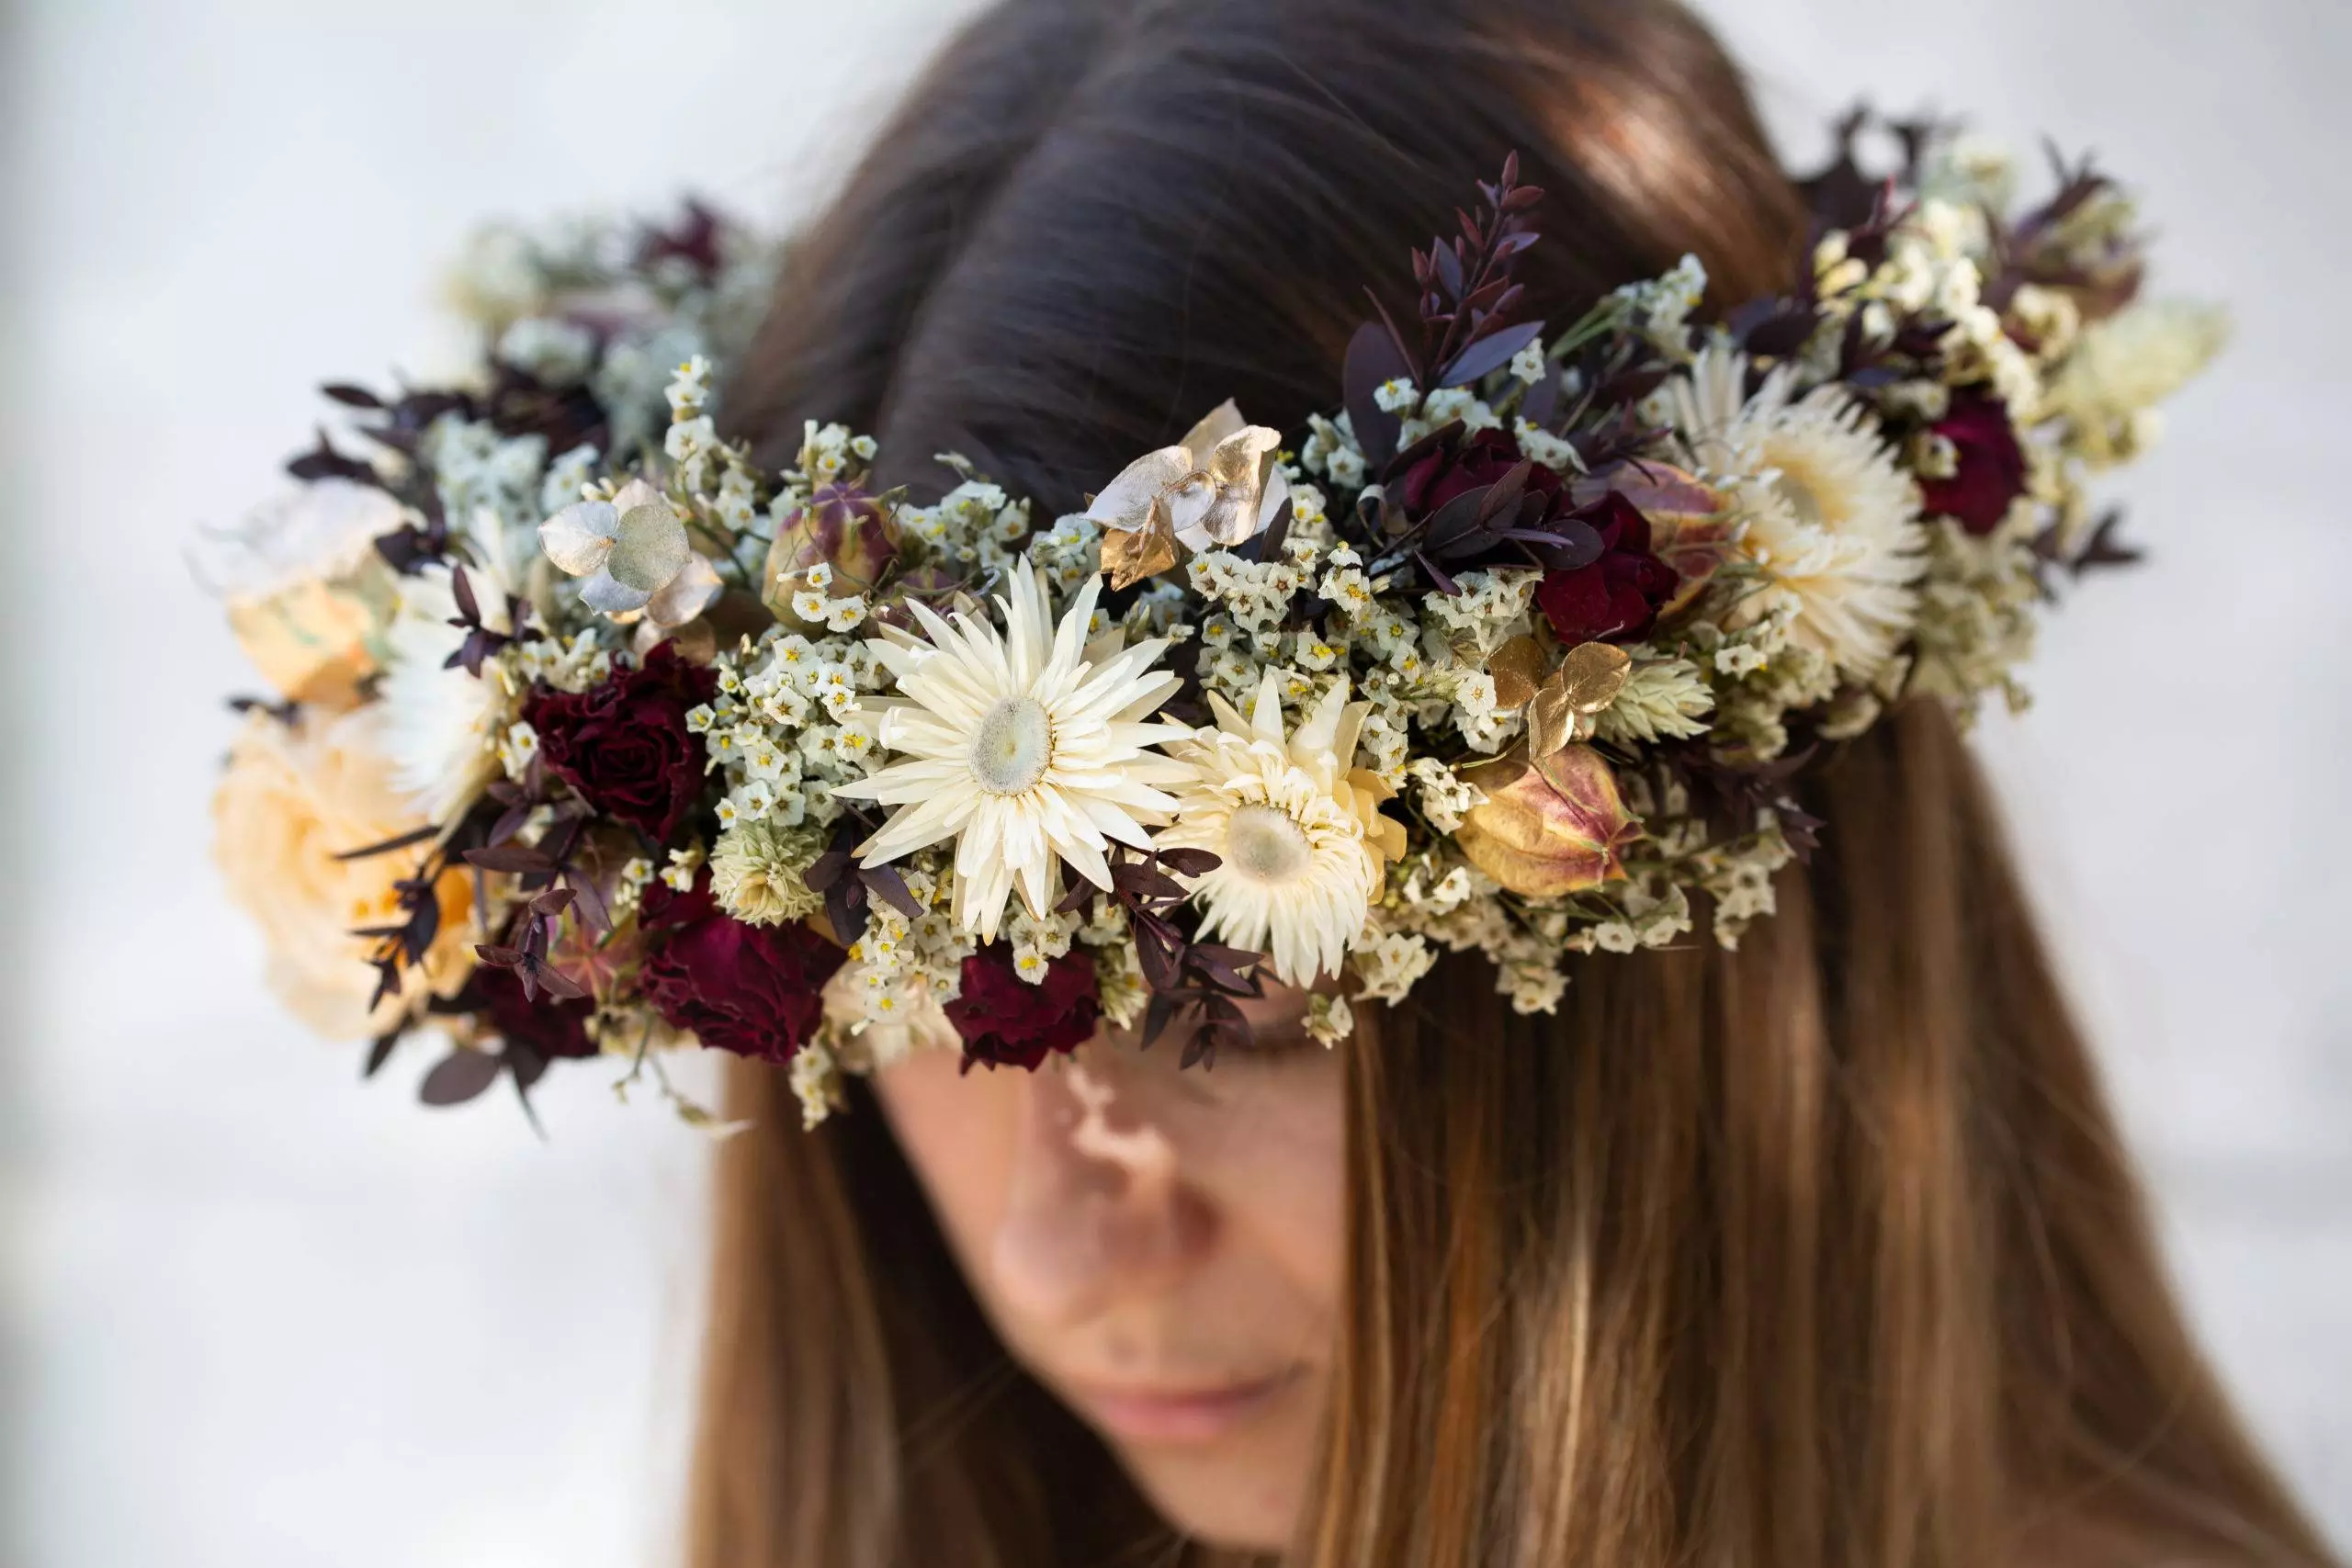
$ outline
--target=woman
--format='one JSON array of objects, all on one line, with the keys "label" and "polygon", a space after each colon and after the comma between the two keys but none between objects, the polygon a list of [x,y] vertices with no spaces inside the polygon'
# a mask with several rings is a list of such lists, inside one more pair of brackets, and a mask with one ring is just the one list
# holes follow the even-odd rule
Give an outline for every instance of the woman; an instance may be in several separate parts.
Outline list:
[{"label": "woman", "polygon": [[[1200,1072],[1107,1030],[1057,1071],[960,1073],[951,1055],[919,1053],[852,1090],[855,1108],[807,1135],[783,1073],[738,1063],[729,1109],[752,1125],[719,1159],[718,1240],[692,1517],[696,1568],[1256,1561],[1351,1565],[2145,1563],[2333,1562],[2245,1434],[2167,1288],[2142,1193],[2005,853],[1986,790],[1942,705],[1913,701],[1805,775],[1804,806],[1833,826],[1736,952],[1704,942],[1583,962],[1554,1016],[1514,1014],[1476,957],[1450,959],[1397,1009],[1360,1008],[1352,1041],[1317,1048],[1296,988],[1252,1003],[1260,1044]],[[1014,491],[1062,511],[1222,397],[1283,430],[1326,404],[1372,280],[1514,148],[1551,208],[1523,278],[1572,308],[1695,253],[1727,299],[1783,288],[1807,222],[1718,46],[1677,8],[1589,0],[1197,0],[1190,6],[1009,0],[962,32],[922,78],[831,209],[803,235],[725,418],[782,464],[809,419],[842,419],[900,457],[959,448]],[[885,461],[884,479],[937,488],[942,473]]]}]

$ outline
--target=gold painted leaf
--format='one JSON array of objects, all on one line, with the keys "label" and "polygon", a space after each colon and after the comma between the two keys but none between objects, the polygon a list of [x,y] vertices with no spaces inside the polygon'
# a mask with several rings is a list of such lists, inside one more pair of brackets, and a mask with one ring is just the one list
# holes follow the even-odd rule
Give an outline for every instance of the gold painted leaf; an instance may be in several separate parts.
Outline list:
[{"label": "gold painted leaf", "polygon": [[1546,659],[1542,645],[1532,637],[1519,637],[1502,644],[1486,666],[1494,680],[1498,709],[1512,712],[1527,705],[1546,676]]},{"label": "gold painted leaf", "polygon": [[1100,547],[1102,568],[1110,577],[1112,589],[1120,590],[1174,568],[1179,557],[1168,512],[1163,502],[1154,502],[1146,526],[1131,531],[1104,531]]},{"label": "gold painted leaf", "polygon": [[1601,642],[1586,642],[1571,649],[1550,682],[1560,686],[1568,707],[1576,714],[1589,716],[1604,710],[1617,698],[1631,672],[1631,657],[1623,648]]}]

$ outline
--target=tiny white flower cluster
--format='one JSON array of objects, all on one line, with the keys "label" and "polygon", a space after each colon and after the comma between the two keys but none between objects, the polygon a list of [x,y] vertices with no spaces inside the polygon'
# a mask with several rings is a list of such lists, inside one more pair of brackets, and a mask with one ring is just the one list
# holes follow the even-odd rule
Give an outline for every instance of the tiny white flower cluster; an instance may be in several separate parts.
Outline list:
[{"label": "tiny white flower cluster", "polygon": [[[911,918],[889,902],[876,897],[869,902],[865,929],[850,947],[845,972],[858,1010],[852,1032],[868,1036],[888,1055],[921,1042],[922,1015],[958,997],[963,962],[977,948],[976,939],[954,920],[953,871],[939,863],[929,869],[909,869],[903,875],[908,891],[922,912]],[[1065,933],[1060,951],[1069,949]]]},{"label": "tiny white flower cluster", "polygon": [[741,822],[771,821],[781,827],[831,823],[842,809],[832,796],[833,786],[868,775],[878,760],[872,717],[858,711],[859,695],[886,690],[889,680],[869,641],[832,636],[814,639],[772,626],[758,640],[713,660],[718,690],[715,700],[687,712],[688,730],[702,736],[710,768],[723,773],[727,790],[717,808],[722,829]]}]

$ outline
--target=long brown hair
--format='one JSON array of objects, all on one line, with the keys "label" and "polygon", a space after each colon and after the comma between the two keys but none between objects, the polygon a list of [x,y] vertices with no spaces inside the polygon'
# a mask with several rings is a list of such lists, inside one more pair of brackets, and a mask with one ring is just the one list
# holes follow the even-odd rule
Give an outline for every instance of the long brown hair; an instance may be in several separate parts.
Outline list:
[{"label": "long brown hair", "polygon": [[[1325,1458],[1296,1560],[1323,1568],[1664,1568],[1693,1562],[1751,1568],[1970,1568],[1999,1560],[2325,1563],[2327,1552],[2249,1442],[2180,1320],[2132,1170],[2007,863],[1983,785],[1943,711],[1911,705],[1821,765],[1811,788],[1828,836],[1736,953],[1708,944],[1582,962],[1557,1018],[1515,1018],[1476,974],[1422,987],[1451,998],[1444,1024],[1408,1009],[1376,1017],[1349,1050],[1351,1268]],[[1364,283],[1396,289],[1402,258],[1510,149],[1550,195],[1546,236],[1521,275],[1567,310],[1695,251],[1724,298],[1770,291],[1801,254],[1802,221],[1731,67],[1705,31],[1673,5],[1611,0],[1009,0],[951,43],[788,264],[770,321],[725,407],[734,427],[785,457],[809,417],[872,430],[922,485],[925,455],[955,447],[1054,510],[1232,395],[1254,420],[1289,427],[1329,400]],[[693,1568],[1013,1568],[1202,1561],[1154,1520],[1102,1447],[1013,1364],[985,1325],[871,1101],[805,1135],[780,1073],[745,1066],[731,1080],[731,1112],[758,1123],[720,1156],[701,1429],[690,1506]]]}]

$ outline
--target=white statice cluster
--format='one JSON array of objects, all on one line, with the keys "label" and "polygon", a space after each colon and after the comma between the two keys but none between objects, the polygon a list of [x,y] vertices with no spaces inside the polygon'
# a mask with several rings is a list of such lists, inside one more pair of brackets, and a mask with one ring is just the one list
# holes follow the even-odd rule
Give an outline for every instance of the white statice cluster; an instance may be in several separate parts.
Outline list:
[{"label": "white statice cluster", "polygon": [[877,758],[874,721],[860,707],[861,695],[884,692],[890,682],[871,641],[842,636],[810,637],[772,627],[753,642],[713,659],[718,695],[687,712],[688,730],[702,736],[709,767],[724,780],[725,792],[715,807],[722,832],[741,823],[770,822],[784,828],[831,824],[840,813],[833,789],[871,773]]}]

